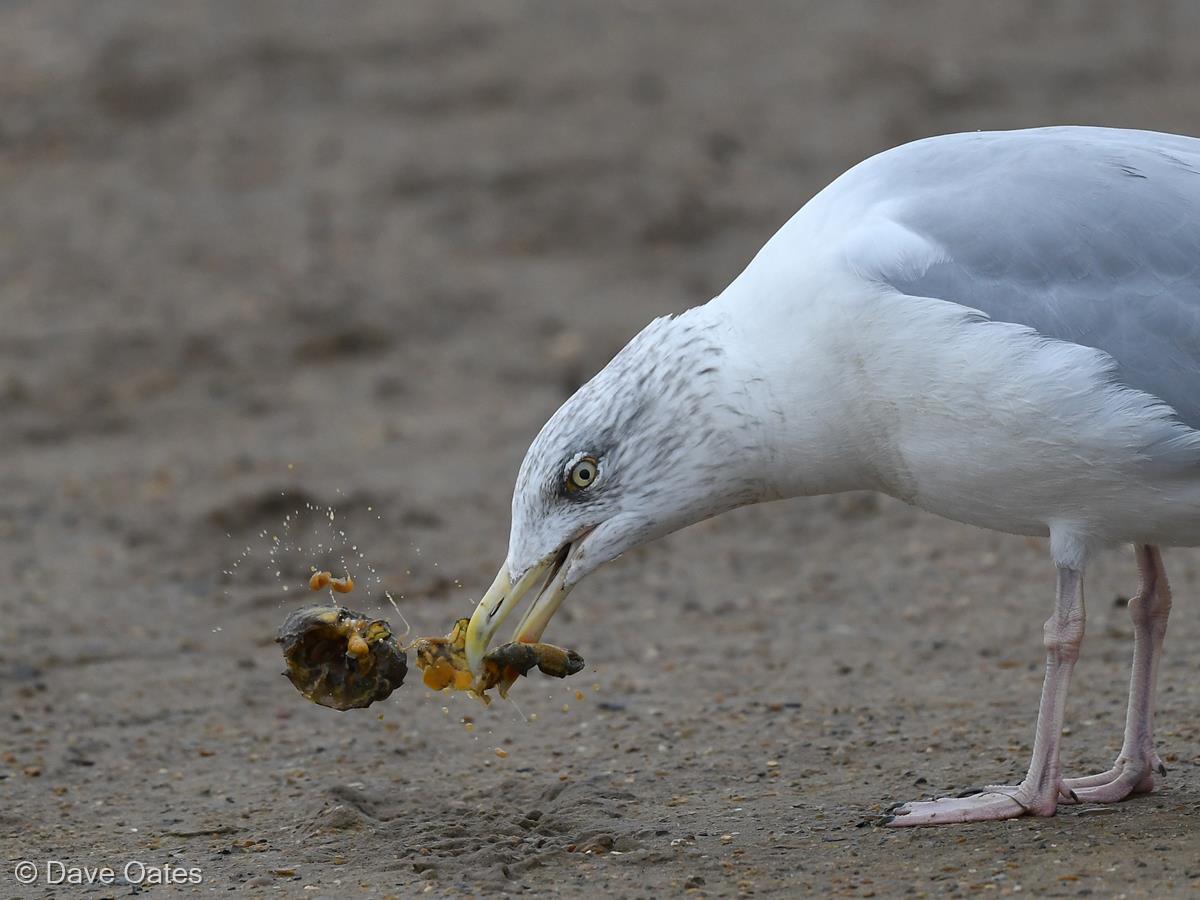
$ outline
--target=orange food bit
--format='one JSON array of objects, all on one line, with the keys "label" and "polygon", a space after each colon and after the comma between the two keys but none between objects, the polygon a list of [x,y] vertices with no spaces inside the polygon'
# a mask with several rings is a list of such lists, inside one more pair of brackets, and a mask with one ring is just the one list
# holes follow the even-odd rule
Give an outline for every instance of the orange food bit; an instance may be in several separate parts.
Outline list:
[{"label": "orange food bit", "polygon": [[422,679],[424,684],[432,690],[439,691],[451,686],[456,690],[469,690],[473,683],[473,676],[469,671],[458,669],[442,658],[434,661],[424,669]]},{"label": "orange food bit", "polygon": [[455,669],[443,660],[437,660],[425,669],[422,678],[424,684],[432,690],[439,691],[443,689],[455,679]]},{"label": "orange food bit", "polygon": [[309,585],[311,590],[316,591],[329,587],[337,593],[350,593],[354,588],[354,581],[348,573],[344,578],[334,578],[329,571],[315,571],[310,578]]}]

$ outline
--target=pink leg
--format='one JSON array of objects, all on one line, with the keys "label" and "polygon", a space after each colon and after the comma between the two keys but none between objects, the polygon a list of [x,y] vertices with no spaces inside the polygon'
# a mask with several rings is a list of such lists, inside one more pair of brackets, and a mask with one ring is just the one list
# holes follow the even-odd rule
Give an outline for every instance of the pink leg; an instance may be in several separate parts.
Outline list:
[{"label": "pink leg", "polygon": [[1103,803],[1120,801],[1133,794],[1151,792],[1155,787],[1154,772],[1165,776],[1165,769],[1154,750],[1153,727],[1156,677],[1171,604],[1171,593],[1159,551],[1155,546],[1142,545],[1135,547],[1141,580],[1139,592],[1130,602],[1129,608],[1134,628],[1134,650],[1124,742],[1118,758],[1111,769],[1101,774],[1065,780],[1078,802]]},{"label": "pink leg", "polygon": [[1066,698],[1072,671],[1078,658],[1084,632],[1085,613],[1081,570],[1059,567],[1055,611],[1044,627],[1044,642],[1047,652],[1046,670],[1031,762],[1025,779],[1016,786],[987,786],[980,792],[969,796],[905,803],[893,808],[884,823],[894,826],[913,826],[1007,819],[1027,815],[1049,816],[1054,814],[1060,793],[1066,791],[1061,780],[1059,753]]}]

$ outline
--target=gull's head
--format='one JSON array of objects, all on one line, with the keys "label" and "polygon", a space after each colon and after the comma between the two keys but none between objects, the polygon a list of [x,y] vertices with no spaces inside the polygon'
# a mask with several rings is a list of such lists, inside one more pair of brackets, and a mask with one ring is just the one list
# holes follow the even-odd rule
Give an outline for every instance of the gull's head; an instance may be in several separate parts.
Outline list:
[{"label": "gull's head", "polygon": [[586,574],[632,547],[759,497],[750,459],[755,431],[746,406],[739,401],[718,326],[696,311],[652,322],[550,418],[529,448],[519,471],[512,501],[512,524],[506,561],[472,617],[467,636],[467,657],[475,672],[500,623],[527,593],[535,591],[535,599],[514,632],[513,640],[536,641],[571,588]]}]

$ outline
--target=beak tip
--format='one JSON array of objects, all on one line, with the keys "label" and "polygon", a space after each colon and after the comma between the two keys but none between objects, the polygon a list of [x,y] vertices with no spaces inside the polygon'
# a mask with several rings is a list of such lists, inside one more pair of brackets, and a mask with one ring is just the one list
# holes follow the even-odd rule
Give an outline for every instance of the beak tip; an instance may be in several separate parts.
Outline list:
[{"label": "beak tip", "polygon": [[476,617],[472,617],[467,630],[464,643],[464,652],[469,669],[474,675],[478,675],[485,649],[485,640],[481,639],[480,628]]},{"label": "beak tip", "polygon": [[507,565],[502,565],[493,583],[479,603],[470,619],[464,641],[464,649],[469,670],[477,676],[480,672],[483,656],[495,631],[509,611],[515,599],[519,599],[511,588],[511,580]]}]

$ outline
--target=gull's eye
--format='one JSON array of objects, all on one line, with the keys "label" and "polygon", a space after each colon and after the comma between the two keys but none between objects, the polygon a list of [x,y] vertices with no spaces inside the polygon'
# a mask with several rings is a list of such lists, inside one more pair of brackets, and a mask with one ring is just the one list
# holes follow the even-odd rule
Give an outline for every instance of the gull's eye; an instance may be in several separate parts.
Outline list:
[{"label": "gull's eye", "polygon": [[572,466],[568,474],[566,485],[567,491],[574,491],[588,488],[596,480],[598,473],[598,465],[597,460],[589,456],[581,459]]}]

